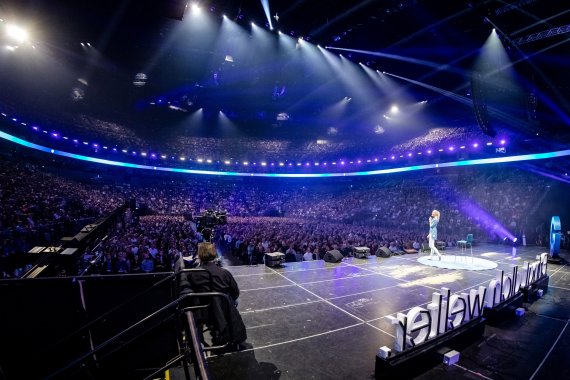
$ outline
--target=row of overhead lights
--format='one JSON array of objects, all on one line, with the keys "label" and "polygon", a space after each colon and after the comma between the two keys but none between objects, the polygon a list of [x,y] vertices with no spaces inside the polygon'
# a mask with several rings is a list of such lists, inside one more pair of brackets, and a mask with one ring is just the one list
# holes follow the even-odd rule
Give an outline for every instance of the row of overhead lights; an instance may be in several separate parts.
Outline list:
[{"label": "row of overhead lights", "polygon": [[[481,143],[475,142],[469,145],[451,146],[446,148],[430,149],[423,151],[413,152],[409,152],[405,154],[394,154],[380,158],[351,160],[345,159],[340,159],[335,161],[313,162],[307,162],[291,161],[287,160],[278,162],[269,162],[263,161],[259,162],[226,160],[216,160],[200,158],[192,159],[185,156],[177,156],[124,149],[121,149],[116,146],[112,147],[75,138],[71,138],[55,131],[50,132],[41,128],[36,125],[32,125],[31,129],[36,132],[41,132],[53,138],[68,141],[76,146],[84,146],[88,147],[97,153],[100,151],[111,151],[116,153],[120,152],[133,157],[147,157],[152,159],[173,160],[195,162],[201,164],[215,164],[234,165],[272,167],[298,167],[341,166],[357,164],[367,164],[393,161],[399,158],[410,158],[416,156],[430,155],[444,152],[449,153],[464,150],[471,148],[476,149],[480,147]],[[24,127],[28,127],[28,123],[20,121],[18,118],[8,116],[5,112],[1,112],[0,115],[5,118]],[[503,148],[508,142],[504,139],[494,142],[490,141],[485,143],[486,147],[496,145]]]}]

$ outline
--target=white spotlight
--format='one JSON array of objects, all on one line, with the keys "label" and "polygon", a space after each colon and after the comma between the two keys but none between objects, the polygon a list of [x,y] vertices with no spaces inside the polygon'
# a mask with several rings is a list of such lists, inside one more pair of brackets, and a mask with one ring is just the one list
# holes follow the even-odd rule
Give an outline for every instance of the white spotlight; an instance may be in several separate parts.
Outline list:
[{"label": "white spotlight", "polygon": [[399,112],[399,107],[396,105],[392,105],[390,109],[390,113],[393,114],[398,114]]},{"label": "white spotlight", "polygon": [[199,5],[200,4],[194,3],[192,5],[192,11],[197,12],[195,13],[200,13],[201,9]]},{"label": "white spotlight", "polygon": [[18,42],[23,42],[27,40],[28,38],[28,32],[25,30],[15,25],[11,24],[6,26],[7,34],[7,35],[14,40]]}]

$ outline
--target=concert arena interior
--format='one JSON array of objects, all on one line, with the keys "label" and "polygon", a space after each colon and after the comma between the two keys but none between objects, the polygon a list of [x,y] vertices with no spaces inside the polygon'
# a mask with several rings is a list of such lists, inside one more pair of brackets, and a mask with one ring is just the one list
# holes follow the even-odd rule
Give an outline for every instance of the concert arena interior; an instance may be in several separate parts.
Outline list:
[{"label": "concert arena interior", "polygon": [[569,379],[570,321],[570,75],[570,9],[564,0],[190,0],[1,0],[0,15],[0,379],[60,379],[254,379]]}]

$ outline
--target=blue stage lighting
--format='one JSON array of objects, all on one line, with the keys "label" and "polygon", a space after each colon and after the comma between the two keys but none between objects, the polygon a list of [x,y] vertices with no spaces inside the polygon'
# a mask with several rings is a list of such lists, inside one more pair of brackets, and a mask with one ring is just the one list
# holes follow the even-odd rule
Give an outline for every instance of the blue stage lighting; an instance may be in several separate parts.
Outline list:
[{"label": "blue stage lighting", "polygon": [[[24,140],[4,132],[0,131],[0,137],[11,142],[30,148],[64,157],[108,165],[140,169],[153,170],[191,174],[233,176],[277,177],[300,178],[338,177],[345,176],[365,176],[424,170],[436,168],[492,164],[536,160],[560,157],[570,156],[570,150],[501,157],[430,164],[366,171],[339,173],[301,173],[297,174],[291,173],[260,173],[226,172],[201,170],[165,167],[158,167],[117,161],[86,156],[58,150],[47,147]],[[250,162],[244,161],[243,165],[248,166]],[[180,160],[185,160],[185,157],[180,157]],[[341,165],[344,165],[345,161],[341,161]],[[301,166],[301,162],[296,165]],[[392,160],[396,157],[391,156]]]}]

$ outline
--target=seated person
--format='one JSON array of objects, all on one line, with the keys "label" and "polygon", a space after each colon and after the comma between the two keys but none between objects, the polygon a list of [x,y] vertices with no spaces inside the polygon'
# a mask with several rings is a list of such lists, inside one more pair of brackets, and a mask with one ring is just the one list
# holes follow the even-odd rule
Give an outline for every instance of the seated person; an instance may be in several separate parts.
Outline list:
[{"label": "seated person", "polygon": [[200,243],[198,246],[198,269],[203,269],[206,271],[201,271],[189,272],[187,278],[189,284],[192,290],[197,293],[206,292],[215,292],[224,293],[228,299],[227,301],[219,297],[214,297],[209,300],[210,305],[206,314],[198,313],[198,322],[203,318],[203,323],[214,327],[212,341],[214,345],[220,345],[226,343],[232,343],[237,344],[241,343],[247,339],[246,328],[236,307],[238,298],[240,293],[238,286],[232,274],[225,269],[220,267],[216,262],[217,257],[215,246],[211,243]]},{"label": "seated person", "polygon": [[219,292],[227,294],[231,297],[236,305],[240,292],[237,284],[232,274],[225,269],[220,267],[216,262],[217,256],[214,244],[210,243],[200,243],[198,246],[198,268],[207,270],[205,272],[201,272],[192,273],[188,278],[191,286],[194,292]]}]

